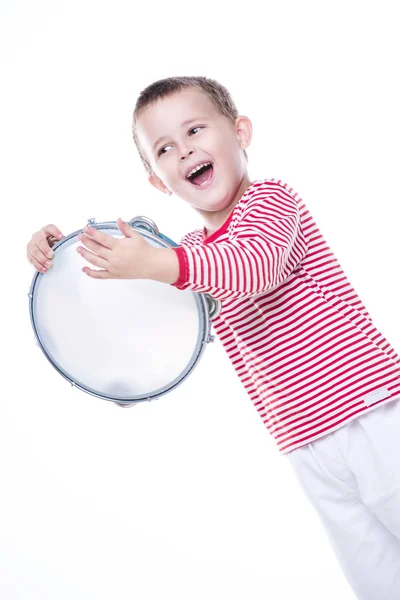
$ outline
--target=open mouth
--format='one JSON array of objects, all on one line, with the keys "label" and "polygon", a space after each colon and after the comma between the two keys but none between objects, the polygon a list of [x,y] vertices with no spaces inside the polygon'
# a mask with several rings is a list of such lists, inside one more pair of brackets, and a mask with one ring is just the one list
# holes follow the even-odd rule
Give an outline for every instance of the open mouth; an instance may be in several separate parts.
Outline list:
[{"label": "open mouth", "polygon": [[193,169],[187,176],[187,180],[194,185],[199,187],[203,187],[207,185],[212,180],[214,168],[212,163],[204,163]]}]

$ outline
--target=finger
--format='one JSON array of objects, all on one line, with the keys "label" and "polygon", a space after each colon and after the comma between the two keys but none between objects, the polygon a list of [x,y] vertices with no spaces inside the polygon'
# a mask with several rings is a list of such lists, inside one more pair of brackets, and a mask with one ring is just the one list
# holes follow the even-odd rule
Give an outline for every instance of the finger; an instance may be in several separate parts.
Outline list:
[{"label": "finger", "polygon": [[64,236],[60,230],[53,224],[49,224],[42,228],[42,230],[45,234],[45,237],[53,236],[56,240],[59,240],[64,237]]},{"label": "finger", "polygon": [[97,230],[89,226],[86,226],[83,231],[83,232],[89,236],[94,240],[106,248],[112,249],[116,246],[117,240],[112,236],[103,232]]},{"label": "finger", "polygon": [[[29,245],[27,249],[30,256],[40,265],[44,267],[51,267],[51,259],[53,256],[53,251],[46,245],[43,251],[39,246],[31,244],[33,245]],[[29,255],[28,258],[29,261]]]},{"label": "finger", "polygon": [[107,268],[109,265],[108,261],[104,258],[87,250],[86,249],[79,246],[77,249],[78,254],[79,254],[86,260],[95,266],[102,268]]},{"label": "finger", "polygon": [[47,238],[46,239],[49,246],[51,248],[56,244],[59,239],[57,239],[53,236],[47,236]]},{"label": "finger", "polygon": [[139,237],[140,237],[140,234],[136,231],[133,228],[129,223],[124,221],[122,218],[117,218],[117,223],[118,227],[123,234],[124,236],[132,238]]},{"label": "finger", "polygon": [[117,220],[117,225],[121,232],[127,237],[133,237],[132,234],[136,234],[135,233],[129,223],[125,222],[120,216]]},{"label": "finger", "polygon": [[[44,238],[45,234],[43,231],[43,235],[37,239],[36,245],[38,250],[45,258],[45,260],[50,259],[52,259],[54,255],[54,251],[53,251],[50,246],[49,241],[45,236]],[[39,255],[37,255],[38,260],[39,259]],[[32,251],[33,253],[33,248]]]},{"label": "finger", "polygon": [[[47,272],[48,268],[47,268],[37,261],[33,255],[28,250],[27,253],[27,257],[29,262],[34,266],[36,270],[42,273],[43,273]],[[50,266],[51,266],[51,262],[49,261],[50,262]]]},{"label": "finger", "polygon": [[48,259],[52,259],[54,254],[49,245],[44,229],[43,229],[33,234],[32,238],[27,247],[28,251],[32,254],[39,263],[43,265]]},{"label": "finger", "polygon": [[103,258],[107,258],[110,252],[111,252],[109,248],[107,248],[87,235],[82,233],[77,236],[78,240],[88,248]]},{"label": "finger", "polygon": [[104,270],[94,270],[87,267],[82,268],[82,270],[85,274],[92,278],[97,279],[112,279],[113,277],[108,271]]},{"label": "finger", "polygon": [[48,225],[44,227],[41,231],[46,239],[50,247],[53,247],[57,241],[59,241],[64,237],[61,231],[54,225]]}]

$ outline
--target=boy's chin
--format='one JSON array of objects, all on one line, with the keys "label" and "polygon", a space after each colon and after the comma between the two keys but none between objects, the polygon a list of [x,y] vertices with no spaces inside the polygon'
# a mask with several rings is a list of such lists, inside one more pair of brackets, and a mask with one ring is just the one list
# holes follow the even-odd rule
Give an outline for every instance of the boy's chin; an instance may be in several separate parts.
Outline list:
[{"label": "boy's chin", "polygon": [[211,195],[208,197],[204,196],[205,197],[193,199],[192,201],[188,201],[191,207],[202,213],[220,213],[225,212],[230,205],[232,200],[226,198],[222,199],[220,195],[215,196]]}]

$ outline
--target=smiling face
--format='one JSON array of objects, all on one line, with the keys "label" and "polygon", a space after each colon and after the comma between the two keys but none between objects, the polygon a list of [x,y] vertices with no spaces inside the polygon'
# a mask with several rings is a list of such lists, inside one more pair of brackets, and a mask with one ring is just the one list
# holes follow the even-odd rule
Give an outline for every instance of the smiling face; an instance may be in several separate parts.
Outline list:
[{"label": "smiling face", "polygon": [[[172,192],[195,208],[209,223],[218,221],[218,213],[224,219],[250,184],[247,173],[246,162],[243,151],[250,143],[252,130],[251,123],[247,117],[239,117],[233,122],[218,111],[210,99],[202,92],[196,88],[188,88],[160,99],[142,111],[137,120],[137,133],[141,146],[147,157],[152,169],[149,179],[152,184],[163,192]],[[192,170],[200,165],[202,166],[195,174]]]}]

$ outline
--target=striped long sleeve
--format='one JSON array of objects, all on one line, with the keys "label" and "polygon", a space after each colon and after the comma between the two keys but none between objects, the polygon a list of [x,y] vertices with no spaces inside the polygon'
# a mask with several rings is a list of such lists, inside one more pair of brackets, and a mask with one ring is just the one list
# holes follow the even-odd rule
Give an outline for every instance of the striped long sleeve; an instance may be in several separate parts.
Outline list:
[{"label": "striped long sleeve", "polygon": [[274,179],[253,182],[243,195],[222,227],[208,237],[199,229],[186,235],[176,251],[180,262],[180,276],[175,286],[197,292],[205,292],[221,300],[221,312],[213,320],[214,329],[257,412],[282,453],[290,452],[321,437],[385,403],[400,399],[400,358],[388,341],[376,328],[368,312],[303,201],[288,185]]},{"label": "striped long sleeve", "polygon": [[228,227],[228,240],[219,242],[212,242],[213,236],[206,238],[202,244],[188,245],[183,244],[175,249],[179,260],[180,272],[178,280],[174,285],[180,289],[190,289],[197,292],[207,293],[217,299],[250,297],[272,289],[281,284],[294,270],[306,253],[307,244],[302,231],[298,204],[294,195],[284,188],[266,189],[262,185],[252,188],[252,193],[242,199],[237,211],[234,210],[224,227]]}]

